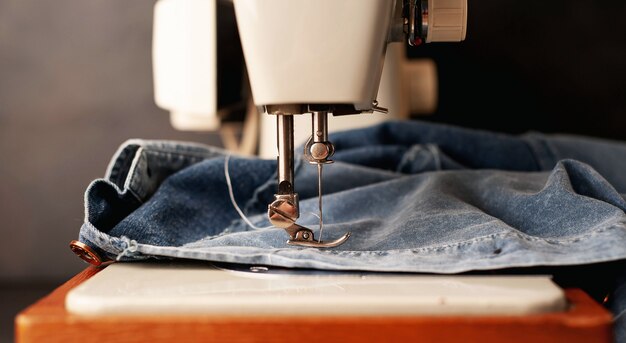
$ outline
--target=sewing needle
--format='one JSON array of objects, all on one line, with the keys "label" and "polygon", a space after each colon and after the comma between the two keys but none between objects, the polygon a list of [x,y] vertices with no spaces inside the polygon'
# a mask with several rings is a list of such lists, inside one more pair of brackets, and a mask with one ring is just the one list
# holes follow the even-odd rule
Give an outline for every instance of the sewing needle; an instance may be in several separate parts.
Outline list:
[{"label": "sewing needle", "polygon": [[318,240],[318,242],[321,242],[322,238],[323,228],[323,222],[322,201],[322,163],[318,163],[317,165],[318,169],[318,196],[319,218],[319,226],[320,230]]}]

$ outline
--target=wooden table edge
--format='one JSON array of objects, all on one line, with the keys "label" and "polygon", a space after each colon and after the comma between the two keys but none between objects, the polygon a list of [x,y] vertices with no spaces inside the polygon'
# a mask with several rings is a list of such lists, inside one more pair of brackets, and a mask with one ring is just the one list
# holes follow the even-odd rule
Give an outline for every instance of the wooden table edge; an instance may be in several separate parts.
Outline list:
[{"label": "wooden table edge", "polygon": [[[612,314],[580,289],[566,289],[565,294],[570,306],[566,312],[519,316],[387,316],[382,317],[364,316],[304,316],[300,317],[268,316],[165,315],[145,316],[79,316],[67,312],[65,308],[65,297],[70,290],[105,268],[88,267],[49,294],[25,309],[16,316],[15,323],[16,342],[32,342],[44,336],[46,330],[66,331],[76,335],[82,328],[90,331],[81,334],[83,341],[86,334],[107,335],[106,330],[124,329],[133,322],[135,326],[157,327],[174,331],[195,326],[207,329],[191,330],[196,334],[211,333],[223,339],[230,338],[236,341],[249,341],[257,333],[259,338],[272,338],[272,332],[289,331],[291,326],[307,332],[309,336],[302,336],[297,339],[300,343],[318,341],[325,338],[327,342],[338,341],[375,341],[381,338],[375,330],[384,330],[393,325],[392,337],[398,338],[404,335],[412,340],[419,337],[427,341],[436,337],[448,341],[445,337],[464,337],[465,342],[473,340],[464,333],[474,327],[481,330],[481,343],[501,340],[489,328],[510,331],[509,341],[515,341],[515,332],[523,333],[519,341],[525,341],[538,335],[537,328],[542,326],[549,330],[557,330],[572,342],[585,342],[592,338],[599,342],[612,342]],[[432,331],[453,326],[462,329],[456,334],[444,331],[427,333],[416,329],[428,327]],[[285,334],[276,334],[273,341],[291,341],[295,338]],[[237,332],[222,332],[223,327]],[[542,342],[541,338],[534,338],[535,343]],[[68,342],[68,336],[64,335],[62,341]],[[354,328],[358,328],[361,333],[353,332]],[[158,341],[152,336],[151,342]],[[132,339],[127,342],[140,342]]]}]

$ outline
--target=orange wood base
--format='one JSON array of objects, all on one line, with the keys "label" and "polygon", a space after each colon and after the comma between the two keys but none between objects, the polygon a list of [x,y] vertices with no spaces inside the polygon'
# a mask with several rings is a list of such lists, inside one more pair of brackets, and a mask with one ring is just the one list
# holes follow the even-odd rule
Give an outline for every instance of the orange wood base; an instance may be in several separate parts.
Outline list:
[{"label": "orange wood base", "polygon": [[399,341],[416,342],[533,342],[612,342],[611,314],[583,292],[575,289],[565,290],[571,306],[567,312],[516,317],[453,316],[375,317],[242,317],[188,316],[109,316],[89,317],[73,315],[65,311],[64,300],[69,290],[97,273],[101,269],[89,267],[66,283],[19,314],[15,320],[17,342],[181,342],[325,342],[395,342]]}]

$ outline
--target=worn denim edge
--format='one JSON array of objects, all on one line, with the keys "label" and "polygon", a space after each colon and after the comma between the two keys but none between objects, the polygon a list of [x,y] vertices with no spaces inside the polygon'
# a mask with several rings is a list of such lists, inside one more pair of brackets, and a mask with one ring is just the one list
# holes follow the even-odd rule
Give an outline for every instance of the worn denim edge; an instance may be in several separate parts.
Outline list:
[{"label": "worn denim edge", "polygon": [[109,162],[107,166],[104,178],[108,180],[110,179],[114,169],[115,169],[120,162],[120,158],[124,156],[124,151],[128,148],[132,146],[136,146],[141,147],[144,141],[140,139],[129,139],[122,143],[116,150]]},{"label": "worn denim edge", "polygon": [[[174,140],[149,140],[134,138],[125,141],[121,144],[113,155],[108,164],[105,175],[105,179],[109,179],[112,171],[120,161],[119,159],[127,148],[134,146],[145,149],[146,151],[176,154],[184,156],[209,158],[207,156],[211,154],[224,155],[222,156],[231,155],[235,156],[237,155],[224,149],[200,143]],[[201,149],[206,151],[206,153],[202,153],[188,150],[184,151],[177,149],[172,150],[164,148],[172,146]],[[137,157],[139,149],[134,153],[133,160]]]},{"label": "worn denim edge", "polygon": [[139,202],[139,198],[129,189],[122,190],[114,183],[105,179],[97,179],[92,181],[85,192],[84,197],[84,220],[79,233],[79,240],[82,241],[86,239],[98,245],[102,250],[104,246],[121,246],[118,241],[120,239],[109,235],[97,229],[89,219],[89,203],[88,198],[90,193],[97,185],[101,183],[113,188],[119,195],[132,194]]},{"label": "worn denim edge", "polygon": [[[590,249],[589,241],[579,240],[571,240],[571,244],[556,246],[545,241],[535,240],[550,247],[550,253],[543,253],[543,258],[527,259],[528,250],[516,250],[509,254],[505,251],[497,255],[487,254],[480,247],[472,253],[461,251],[451,254],[449,250],[458,249],[460,245],[437,250],[432,248],[426,255],[424,249],[408,249],[388,251],[322,251],[314,249],[282,248],[269,250],[258,248],[237,248],[248,252],[232,253],[224,250],[230,247],[209,248],[211,250],[162,247],[138,244],[137,252],[148,255],[158,255],[176,258],[183,258],[237,263],[264,264],[282,267],[308,268],[336,270],[352,270],[400,272],[457,273],[478,270],[498,269],[520,267],[578,265],[612,261],[626,258],[626,247],[603,254],[592,249],[595,255],[592,260],[580,253]],[[626,224],[622,223],[597,230],[592,236],[595,236],[595,246],[614,243],[615,236],[608,231],[621,230],[626,239]],[[493,250],[495,239],[509,240],[515,238],[525,241],[524,237],[515,233],[492,234],[481,241],[465,244],[466,246],[474,245]],[[347,266],[340,263],[344,256],[374,256],[380,263],[372,263],[371,259],[352,258]],[[305,255],[314,255],[318,259],[308,259]],[[455,253],[460,259],[449,258]],[[558,256],[558,259],[551,259],[550,256]],[[449,261],[467,261],[461,263]],[[525,258],[518,258],[521,253]],[[575,255],[570,252],[577,251]]]},{"label": "worn denim edge", "polygon": [[[440,247],[426,247],[414,249],[403,249],[379,251],[342,251],[294,248],[282,248],[270,249],[251,247],[237,247],[238,253],[223,250],[234,248],[228,246],[204,248],[166,247],[137,243],[129,253],[129,239],[113,237],[98,230],[90,222],[85,222],[81,230],[81,238],[92,242],[109,254],[111,259],[122,256],[126,260],[160,257],[179,258],[225,262],[273,265],[281,267],[311,268],[320,269],[410,272],[454,273],[466,271],[547,265],[571,265],[597,263],[618,260],[626,258],[626,247],[611,250],[609,254],[596,252],[592,259],[580,253],[591,249],[587,238],[594,237],[594,246],[614,244],[616,238],[608,231],[619,230],[626,240],[626,222],[622,220],[606,224],[582,235],[559,241],[527,236],[517,232],[497,233]],[[496,240],[503,243],[509,240],[515,244],[522,242],[532,242],[548,246],[551,252],[538,254],[545,257],[537,260],[515,259],[514,255],[529,253],[522,249],[517,249],[508,254],[506,249],[495,255],[485,252],[502,249],[495,246]],[[353,258],[349,267],[339,263],[347,256],[375,256],[380,263],[374,263]],[[461,261],[469,261],[466,263],[450,263],[453,254],[458,254]],[[450,250],[464,248],[463,252],[451,253]],[[315,256],[317,260],[306,258],[307,255]],[[548,256],[560,256],[553,261]],[[578,252],[575,256],[571,254],[572,250]],[[477,247],[472,251],[466,251],[473,247]]]}]

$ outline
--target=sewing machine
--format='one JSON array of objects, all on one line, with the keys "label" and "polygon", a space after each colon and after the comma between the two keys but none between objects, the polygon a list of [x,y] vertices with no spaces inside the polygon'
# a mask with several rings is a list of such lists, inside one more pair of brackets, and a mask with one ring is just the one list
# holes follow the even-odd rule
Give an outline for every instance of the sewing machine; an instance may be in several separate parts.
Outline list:
[{"label": "sewing machine", "polygon": [[[291,245],[325,248],[337,247],[350,237],[350,232],[331,242],[323,242],[322,167],[333,162],[334,145],[328,140],[329,116],[344,117],[342,128],[356,127],[355,123],[371,124],[372,112],[388,113],[385,103],[376,100],[383,73],[383,64],[388,44],[417,46],[433,42],[459,42],[466,38],[467,0],[433,0],[391,1],[387,0],[303,1],[278,0],[262,1],[235,1],[234,6],[254,104],[263,113],[275,118],[275,132],[269,124],[262,125],[261,135],[275,134],[278,159],[278,188],[274,200],[268,207],[268,217],[273,226],[286,230]],[[216,129],[220,123],[215,115],[219,110],[216,97],[217,91],[207,91],[218,73],[213,66],[217,65],[216,34],[202,31],[202,23],[216,20],[216,4],[212,2],[181,2],[160,0],[155,11],[155,92],[157,104],[171,111],[173,126],[182,129]],[[315,239],[313,231],[296,223],[300,215],[298,194],[294,182],[294,133],[298,129],[301,137],[307,126],[308,130],[303,156],[318,169],[319,237]],[[383,87],[384,102],[393,99],[388,87]],[[294,122],[304,114],[311,114],[311,119],[298,119],[298,126]],[[391,110],[397,115],[401,107],[394,103]],[[181,46],[181,37],[187,37],[185,45]],[[387,75],[393,85],[394,77]]]}]

